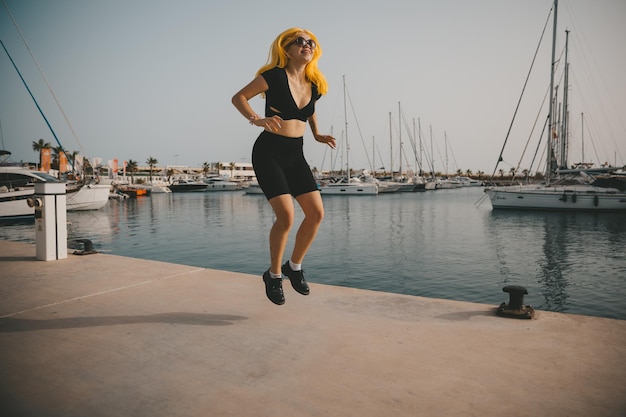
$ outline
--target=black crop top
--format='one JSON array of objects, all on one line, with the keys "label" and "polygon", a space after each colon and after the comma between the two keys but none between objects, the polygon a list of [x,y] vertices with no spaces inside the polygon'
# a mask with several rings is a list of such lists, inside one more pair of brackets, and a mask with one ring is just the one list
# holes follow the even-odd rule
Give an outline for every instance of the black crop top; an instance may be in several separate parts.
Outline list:
[{"label": "black crop top", "polygon": [[278,114],[284,120],[299,119],[297,120],[305,121],[314,114],[315,101],[321,97],[315,84],[311,83],[312,92],[311,99],[305,107],[299,109],[293,98],[290,90],[286,73],[284,68],[275,67],[266,71],[261,74],[270,88],[265,92],[266,98],[265,113],[265,117],[270,117]]}]

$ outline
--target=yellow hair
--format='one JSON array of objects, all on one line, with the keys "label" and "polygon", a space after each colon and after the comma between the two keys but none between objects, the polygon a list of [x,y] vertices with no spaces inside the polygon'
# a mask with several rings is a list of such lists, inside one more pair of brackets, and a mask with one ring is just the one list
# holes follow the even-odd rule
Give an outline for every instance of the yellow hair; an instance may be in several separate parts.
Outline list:
[{"label": "yellow hair", "polygon": [[313,51],[312,61],[308,63],[305,69],[305,75],[308,80],[316,85],[319,94],[323,95],[327,93],[328,89],[328,84],[325,77],[318,67],[317,63],[322,55],[322,50],[314,34],[307,30],[299,28],[291,28],[281,33],[274,41],[271,45],[267,63],[257,71],[257,76],[263,72],[275,67],[285,68],[288,62],[288,58],[286,52],[286,48],[296,40],[299,34],[304,33],[314,40],[317,46]]}]

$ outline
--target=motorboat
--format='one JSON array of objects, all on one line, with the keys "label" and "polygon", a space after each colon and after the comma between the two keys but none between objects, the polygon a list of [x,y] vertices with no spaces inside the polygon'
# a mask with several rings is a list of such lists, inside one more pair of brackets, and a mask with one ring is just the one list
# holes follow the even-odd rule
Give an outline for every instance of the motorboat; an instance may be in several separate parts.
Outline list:
[{"label": "motorboat", "polygon": [[207,185],[207,191],[234,191],[240,188],[239,184],[236,182],[230,181],[222,177],[207,177],[204,181]]},{"label": "motorboat", "polygon": [[461,187],[480,187],[484,185],[482,181],[470,178],[471,177],[461,176],[457,176],[452,179],[460,183]]},{"label": "motorboat", "polygon": [[341,178],[333,182],[322,182],[319,188],[321,195],[378,195],[378,184],[371,182],[367,183],[362,181],[357,178]]},{"label": "motorboat", "polygon": [[[0,185],[0,223],[11,222],[31,221],[34,220],[34,209],[27,204],[27,199],[32,197],[34,189],[24,188],[10,188],[6,185]],[[0,184],[4,184],[4,181],[0,180]],[[2,173],[0,173],[0,178],[2,178]]]},{"label": "motorboat", "polygon": [[[31,170],[15,164],[0,165],[0,221],[20,221],[34,218],[34,207],[30,207],[26,201],[34,195],[34,183],[39,182],[62,182],[56,178],[44,172]],[[96,183],[66,182],[66,203],[68,211],[87,210],[98,210],[107,204],[111,185]]]},{"label": "motorboat", "polygon": [[203,192],[207,190],[208,186],[206,183],[183,179],[178,179],[180,180],[176,180],[171,184],[167,187],[174,193],[187,192]]}]

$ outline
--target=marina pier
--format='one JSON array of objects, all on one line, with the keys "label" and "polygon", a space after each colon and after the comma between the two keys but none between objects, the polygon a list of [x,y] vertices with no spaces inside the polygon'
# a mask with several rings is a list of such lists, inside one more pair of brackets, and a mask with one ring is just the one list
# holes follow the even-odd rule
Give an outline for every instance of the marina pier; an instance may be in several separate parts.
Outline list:
[{"label": "marina pier", "polygon": [[502,416],[625,416],[626,398],[623,393],[626,376],[626,321],[537,310],[532,321],[497,317],[497,306],[394,294],[311,283],[311,296],[300,296],[285,282],[286,305],[277,307],[266,299],[260,276],[96,253],[47,262],[35,260],[35,245],[0,240],[0,406],[4,416],[178,416]]}]

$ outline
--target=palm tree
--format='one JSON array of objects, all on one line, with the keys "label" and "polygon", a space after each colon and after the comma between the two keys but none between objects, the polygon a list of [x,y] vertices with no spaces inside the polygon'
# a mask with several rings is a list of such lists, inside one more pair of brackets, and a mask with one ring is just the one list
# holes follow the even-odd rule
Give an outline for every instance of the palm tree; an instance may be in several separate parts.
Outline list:
[{"label": "palm tree", "polygon": [[146,160],[146,162],[149,166],[150,170],[149,176],[150,180],[150,183],[152,183],[152,171],[154,166],[158,164],[158,162],[156,158],[150,157]]},{"label": "palm tree", "polygon": [[53,153],[52,163],[51,167],[54,169],[60,169],[60,157],[61,153],[66,153],[66,157],[68,155],[67,154],[62,146],[55,146],[57,147],[52,147]]},{"label": "palm tree", "polygon": [[74,171],[75,169],[76,171],[76,156],[80,153],[77,151],[73,151],[70,153],[66,152],[66,156],[67,156],[70,163]]},{"label": "palm tree", "polygon": [[207,162],[204,162],[202,165],[202,171],[205,178],[210,170],[211,165]]},{"label": "palm tree", "polygon": [[132,160],[133,159],[129,159],[127,163],[126,169],[130,172],[131,176],[131,184],[135,183],[134,182],[134,178],[133,173],[136,172],[137,172],[138,168],[137,162]]},{"label": "palm tree", "polygon": [[44,149],[49,149],[51,146],[49,142],[45,142],[44,139],[39,139],[39,141],[33,141],[32,143],[32,147],[33,151],[38,152],[39,152],[39,166],[41,167],[43,163],[42,158],[42,152],[40,152]]}]

